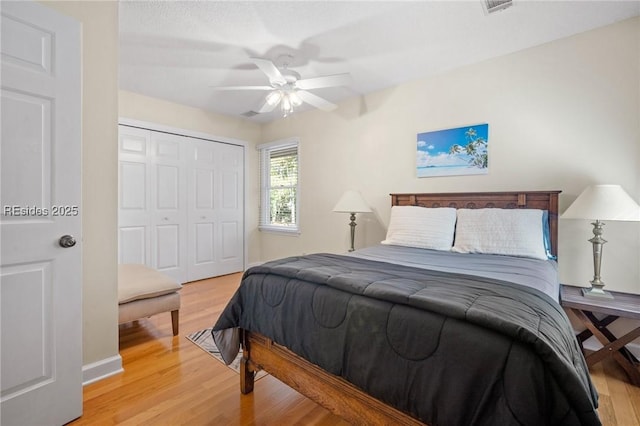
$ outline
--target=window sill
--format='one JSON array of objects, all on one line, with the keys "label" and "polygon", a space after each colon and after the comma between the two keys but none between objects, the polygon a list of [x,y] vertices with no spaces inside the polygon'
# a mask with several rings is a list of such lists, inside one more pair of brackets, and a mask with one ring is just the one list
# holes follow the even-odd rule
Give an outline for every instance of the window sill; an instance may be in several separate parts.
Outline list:
[{"label": "window sill", "polygon": [[278,234],[297,236],[301,233],[299,229],[300,228],[288,228],[284,227],[266,226],[259,226],[259,231],[264,232]]}]

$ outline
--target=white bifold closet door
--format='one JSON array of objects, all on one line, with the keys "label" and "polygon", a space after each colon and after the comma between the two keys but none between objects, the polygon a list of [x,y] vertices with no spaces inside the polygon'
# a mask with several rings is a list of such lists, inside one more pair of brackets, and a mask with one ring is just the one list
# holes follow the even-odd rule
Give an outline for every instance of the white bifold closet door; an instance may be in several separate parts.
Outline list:
[{"label": "white bifold closet door", "polygon": [[243,204],[244,148],[240,146],[120,125],[120,149],[119,262],[145,264],[166,274],[182,283],[240,271],[244,268],[244,208]]},{"label": "white bifold closet door", "polygon": [[187,192],[188,196],[188,280],[191,281],[211,276],[211,271],[215,271],[216,275],[221,275],[239,271],[243,269],[244,238],[243,233],[243,148],[233,145],[195,140],[189,146],[189,163]]}]

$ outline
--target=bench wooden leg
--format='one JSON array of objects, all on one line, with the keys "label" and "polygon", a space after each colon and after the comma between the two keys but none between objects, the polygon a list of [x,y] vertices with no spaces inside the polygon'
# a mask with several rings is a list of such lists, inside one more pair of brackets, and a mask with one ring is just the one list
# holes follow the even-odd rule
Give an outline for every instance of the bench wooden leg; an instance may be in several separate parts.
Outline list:
[{"label": "bench wooden leg", "polygon": [[179,332],[179,310],[173,310],[175,311],[171,311],[172,322],[173,336],[177,336]]}]

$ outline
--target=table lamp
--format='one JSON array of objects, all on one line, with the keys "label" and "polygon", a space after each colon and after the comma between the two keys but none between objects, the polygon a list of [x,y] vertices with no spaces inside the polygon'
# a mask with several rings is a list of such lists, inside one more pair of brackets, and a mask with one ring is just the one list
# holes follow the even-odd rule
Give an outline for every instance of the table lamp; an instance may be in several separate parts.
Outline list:
[{"label": "table lamp", "polygon": [[593,298],[614,298],[609,292],[604,291],[604,283],[601,279],[600,272],[603,246],[607,241],[602,238],[604,224],[601,220],[614,221],[640,221],[640,207],[624,190],[620,185],[594,185],[585,189],[560,217],[568,219],[585,219],[596,220],[592,224],[594,237],[588,240],[593,244],[594,276],[590,289],[583,289],[583,296]]},{"label": "table lamp", "polygon": [[353,190],[347,190],[342,196],[334,208],[332,212],[351,213],[349,226],[351,227],[350,231],[351,245],[349,251],[350,252],[354,251],[354,244],[356,221],[355,223],[356,213],[366,213],[372,211],[360,193],[360,192]]}]

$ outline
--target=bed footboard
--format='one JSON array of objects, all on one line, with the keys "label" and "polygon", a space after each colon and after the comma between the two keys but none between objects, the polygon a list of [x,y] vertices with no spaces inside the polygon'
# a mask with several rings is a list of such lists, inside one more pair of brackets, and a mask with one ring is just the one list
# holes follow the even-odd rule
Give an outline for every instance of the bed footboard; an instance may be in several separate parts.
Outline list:
[{"label": "bed footboard", "polygon": [[373,424],[424,425],[410,416],[368,395],[343,379],[327,372],[267,338],[259,334],[242,330],[243,358],[241,362],[241,393],[246,394],[253,390],[254,371],[264,370],[286,384],[322,406],[353,424],[369,425]]}]

